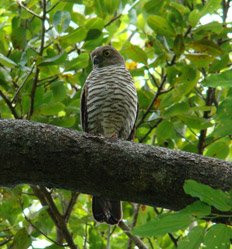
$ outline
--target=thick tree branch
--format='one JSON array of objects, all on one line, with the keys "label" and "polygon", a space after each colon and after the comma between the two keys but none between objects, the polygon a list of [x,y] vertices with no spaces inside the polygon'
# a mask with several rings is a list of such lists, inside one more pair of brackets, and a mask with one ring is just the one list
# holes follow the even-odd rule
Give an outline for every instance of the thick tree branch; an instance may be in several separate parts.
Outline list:
[{"label": "thick tree branch", "polygon": [[185,152],[140,144],[136,144],[132,142],[107,139],[77,132],[73,130],[22,120],[0,120],[0,183],[3,187],[23,183],[37,184],[49,187],[64,188],[94,195],[103,195],[110,198],[124,200],[167,208],[175,210],[182,208],[193,200],[183,192],[183,184],[186,179],[192,179],[209,185],[213,187],[228,190],[232,188],[232,163]]}]

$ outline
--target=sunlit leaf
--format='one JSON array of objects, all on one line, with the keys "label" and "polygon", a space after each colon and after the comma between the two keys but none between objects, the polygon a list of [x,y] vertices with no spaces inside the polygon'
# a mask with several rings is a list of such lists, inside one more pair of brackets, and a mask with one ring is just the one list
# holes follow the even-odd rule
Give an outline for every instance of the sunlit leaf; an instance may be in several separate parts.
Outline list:
[{"label": "sunlit leaf", "polygon": [[204,244],[204,248],[209,249],[229,249],[231,244],[230,245],[230,241],[232,237],[232,229],[223,224],[216,224],[209,228],[209,229],[205,236],[203,244]]},{"label": "sunlit leaf", "polygon": [[71,19],[70,13],[67,11],[57,11],[54,16],[53,19],[53,23],[55,27],[58,32],[64,32],[69,26]]},{"label": "sunlit leaf", "polygon": [[158,217],[151,221],[150,221],[143,225],[135,228],[133,229],[133,233],[140,236],[159,236],[163,235],[167,233],[171,233],[177,231],[181,229],[185,229],[193,220],[192,216],[188,214],[178,213],[172,213],[170,214],[165,214]]},{"label": "sunlit leaf", "polygon": [[214,157],[221,159],[225,159],[228,155],[230,150],[229,148],[229,144],[225,142],[219,141],[217,142],[216,142],[212,144],[207,147],[207,152],[206,150],[205,156]]},{"label": "sunlit leaf", "polygon": [[67,54],[66,53],[62,53],[58,55],[51,58],[47,58],[42,61],[39,65],[40,66],[58,65],[64,63],[67,57]]},{"label": "sunlit leaf", "polygon": [[147,56],[145,52],[138,46],[130,44],[128,44],[123,48],[122,53],[126,56],[136,62],[140,62],[146,64],[147,62]]},{"label": "sunlit leaf", "polygon": [[178,243],[178,249],[199,249],[200,246],[203,240],[204,234],[204,228],[203,228],[199,226],[198,227],[194,227],[188,234],[188,235],[181,239]]},{"label": "sunlit leaf", "polygon": [[173,28],[169,24],[165,18],[157,15],[152,15],[154,16],[149,16],[147,20],[148,25],[158,34],[170,36],[174,36],[175,34],[175,32]]},{"label": "sunlit leaf", "polygon": [[63,47],[67,47],[68,45],[72,45],[79,42],[84,40],[87,34],[87,32],[86,28],[82,27],[79,27],[68,34],[59,38],[60,42],[61,43]]},{"label": "sunlit leaf", "polygon": [[2,54],[0,54],[0,63],[5,66],[11,68],[15,67],[17,64],[13,61],[7,57]]},{"label": "sunlit leaf", "polygon": [[11,248],[14,249],[27,249],[31,244],[31,239],[25,228],[23,228],[19,230],[14,237],[13,244]]},{"label": "sunlit leaf", "polygon": [[198,197],[201,201],[205,202],[210,205],[214,206],[216,208],[221,211],[228,211],[232,209],[232,200],[230,199],[228,194],[220,190],[218,190],[214,189],[209,186],[199,183],[193,180],[187,180],[184,185],[184,189],[186,193],[191,195],[193,197]]},{"label": "sunlit leaf", "polygon": [[228,70],[218,74],[212,74],[207,77],[203,82],[206,86],[217,87],[217,86],[226,87],[232,87],[232,70]]}]

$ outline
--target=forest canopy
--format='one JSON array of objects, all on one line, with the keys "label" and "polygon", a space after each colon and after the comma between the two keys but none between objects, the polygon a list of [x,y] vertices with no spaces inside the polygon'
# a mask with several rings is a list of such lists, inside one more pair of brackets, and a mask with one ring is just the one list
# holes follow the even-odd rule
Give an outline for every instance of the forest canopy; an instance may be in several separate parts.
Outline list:
[{"label": "forest canopy", "polygon": [[[92,68],[90,54],[96,47],[110,44],[122,54],[135,83],[139,100],[139,111],[136,126],[135,142],[185,151],[229,161],[232,159],[232,32],[232,9],[230,0],[76,0],[5,0],[0,3],[0,119],[21,119],[54,125],[81,131],[80,116],[80,94],[85,81]],[[18,185],[13,188],[0,188],[0,246],[4,249],[11,248],[15,249],[44,248],[49,249],[68,248],[115,249],[119,248],[186,249],[229,249],[232,236],[231,223],[232,197],[231,193],[217,189],[189,180],[183,186],[185,193],[196,198],[196,202],[177,212],[167,209],[128,202],[123,202],[124,217],[119,226],[112,226],[96,223],[92,217],[90,196],[66,190],[48,188],[41,186]]]}]

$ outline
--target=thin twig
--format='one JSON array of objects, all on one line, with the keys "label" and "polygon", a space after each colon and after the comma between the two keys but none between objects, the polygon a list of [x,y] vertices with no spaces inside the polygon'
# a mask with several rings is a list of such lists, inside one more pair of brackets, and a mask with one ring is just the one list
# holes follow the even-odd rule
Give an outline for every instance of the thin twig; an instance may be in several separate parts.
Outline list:
[{"label": "thin twig", "polygon": [[[198,154],[203,154],[206,144],[205,145],[207,133],[207,128],[202,130],[201,129],[198,144]],[[209,87],[207,91],[206,102],[206,106],[210,106],[212,105],[215,93],[215,88],[213,88]],[[204,119],[208,119],[209,117],[210,111],[204,111],[203,117]]]},{"label": "thin twig", "polygon": [[140,139],[139,138],[139,143],[142,143],[148,136],[153,130],[155,128],[161,123],[163,119],[161,118],[152,126],[151,126],[147,133]]},{"label": "thin twig", "polygon": [[[167,78],[167,74],[163,74],[163,72],[161,77],[162,77],[160,85],[158,87],[157,91],[152,100],[150,104],[140,120],[137,124],[136,127],[137,128],[141,125],[149,113],[153,106],[156,101],[162,92],[164,84],[165,84]],[[175,53],[171,61],[172,62],[167,62],[167,66],[171,66],[175,64],[176,58],[176,56]]]},{"label": "thin twig", "polygon": [[36,230],[46,238],[46,239],[59,246],[66,247],[67,245],[68,244],[64,244],[56,243],[58,242],[54,240],[48,236],[41,230],[35,225],[33,223],[29,217],[25,214],[23,204],[21,200],[19,200],[20,205],[21,207],[22,213],[26,221]]},{"label": "thin twig", "polygon": [[[141,204],[135,204],[134,208],[133,221],[131,227],[132,230],[136,225],[138,217],[139,211]],[[129,237],[128,245],[128,249],[132,249],[133,240],[130,238]]]},{"label": "thin twig", "polygon": [[109,224],[107,234],[107,242],[106,249],[110,249],[110,245],[111,231],[111,227]]},{"label": "thin twig", "polygon": [[126,234],[135,244],[139,249],[148,249],[148,248],[143,242],[143,241],[136,236],[135,237],[132,233],[131,235],[130,228],[122,221],[120,221],[118,225]]},{"label": "thin twig", "polygon": [[118,15],[112,18],[109,22],[104,25],[104,29],[105,28],[110,25],[115,21],[121,17],[123,15],[121,14]]},{"label": "thin twig", "polygon": [[154,104],[158,98],[163,87],[165,82],[166,82],[167,75],[165,74],[162,78],[162,80],[159,86],[157,91],[152,100],[147,109],[140,120],[137,124],[136,128],[138,128],[143,122],[149,113],[152,108]]},{"label": "thin twig", "polygon": [[30,71],[22,83],[17,90],[12,100],[11,99],[11,103],[14,103],[19,93],[24,85],[25,84],[32,73],[34,68],[35,64],[34,64],[31,69]]},{"label": "thin twig", "polygon": [[147,72],[148,70],[148,75],[150,79],[151,82],[158,88],[159,87],[154,76],[150,71],[148,66],[146,66]]},{"label": "thin twig", "polygon": [[3,99],[11,111],[11,112],[13,115],[15,119],[19,119],[19,116],[16,111],[14,107],[11,102],[5,94],[0,90],[0,95]]},{"label": "thin twig", "polygon": [[19,5],[21,7],[34,16],[40,19],[41,21],[43,18],[30,9],[26,7],[26,6],[21,3],[21,0],[18,0],[17,2]]},{"label": "thin twig", "polygon": [[223,13],[222,17],[223,23],[226,23],[226,19],[227,19],[228,12],[230,5],[230,0],[226,1],[227,0],[223,0],[222,3],[222,7]]},{"label": "thin twig", "polygon": [[[37,85],[39,78],[39,74],[40,70],[38,66],[37,65],[36,69],[34,81],[32,86],[31,95],[31,99],[30,108],[28,116],[28,119],[30,119],[33,114],[34,110],[34,106],[35,96]],[[45,34],[46,30],[45,29],[46,11],[46,0],[43,0],[43,15],[41,20],[42,22],[41,41],[39,55],[42,56],[43,54],[45,39]]]},{"label": "thin twig", "polygon": [[77,192],[72,192],[71,198],[69,202],[65,212],[64,215],[65,222],[67,223],[70,217],[70,216],[75,204],[76,204],[77,199],[79,195],[79,193]]},{"label": "thin twig", "polygon": [[0,243],[0,247],[4,246],[5,245],[10,242],[13,238],[13,236],[8,237],[6,240],[5,240],[1,242]]},{"label": "thin twig", "polygon": [[44,206],[48,206],[48,208],[47,210],[50,216],[53,220],[57,228],[61,231],[62,231],[63,236],[67,243],[70,248],[71,249],[75,249],[79,248],[75,244],[73,240],[72,236],[69,231],[66,223],[63,216],[61,215],[54,202],[51,196],[51,195],[45,187],[32,186],[32,190],[33,189],[35,194],[39,199],[42,205]]},{"label": "thin twig", "polygon": [[47,9],[47,13],[51,12],[59,3],[60,5],[60,1],[59,1],[53,5],[48,11]]}]

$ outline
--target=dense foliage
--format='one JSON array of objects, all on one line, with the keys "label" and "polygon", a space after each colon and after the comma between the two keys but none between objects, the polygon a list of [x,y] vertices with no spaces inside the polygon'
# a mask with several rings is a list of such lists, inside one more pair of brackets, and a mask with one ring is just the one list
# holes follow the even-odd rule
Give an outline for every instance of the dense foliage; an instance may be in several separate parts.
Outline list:
[{"label": "dense foliage", "polygon": [[[232,25],[228,15],[230,0],[136,0],[39,0],[5,0],[0,3],[0,117],[32,120],[80,130],[80,91],[91,68],[89,54],[95,47],[105,44],[111,44],[121,52],[126,60],[126,65],[133,76],[139,96],[139,111],[135,141],[155,145],[197,153],[226,160],[232,160],[231,136],[232,132],[232,96],[231,41]],[[134,242],[140,237],[140,248],[145,245],[149,248],[177,248],[181,249],[216,248],[229,249],[232,236],[231,228],[223,224],[215,224],[202,218],[209,216],[214,218],[219,216],[211,212],[211,206],[221,211],[230,211],[232,205],[231,194],[210,188],[187,180],[184,190],[200,200],[176,213],[167,210],[124,202],[124,222],[118,227],[110,227],[105,224],[95,224],[91,213],[90,196],[61,190],[24,185],[9,189],[1,189],[0,220],[0,245],[4,248],[24,249],[31,248],[59,249],[67,245],[71,248],[90,248],[95,249],[108,248],[135,248]],[[135,230],[129,233],[127,225]]]}]

